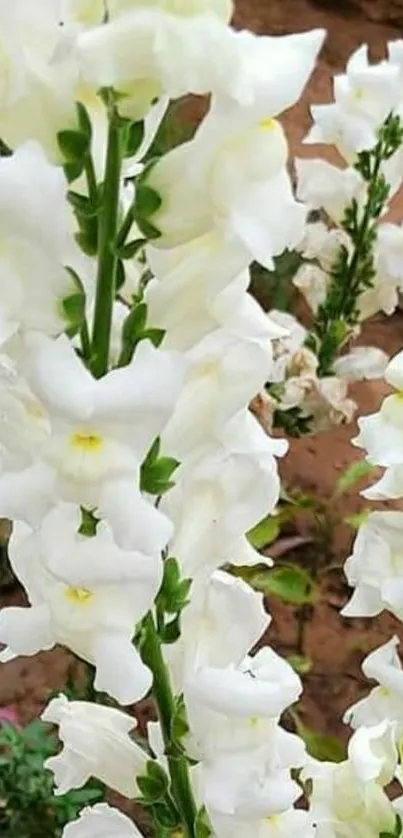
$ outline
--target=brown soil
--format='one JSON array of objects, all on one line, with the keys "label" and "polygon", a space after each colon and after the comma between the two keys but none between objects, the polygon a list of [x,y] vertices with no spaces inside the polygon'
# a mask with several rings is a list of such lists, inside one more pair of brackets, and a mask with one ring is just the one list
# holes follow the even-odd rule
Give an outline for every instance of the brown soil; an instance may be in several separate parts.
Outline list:
[{"label": "brown soil", "polygon": [[[340,71],[352,50],[362,42],[369,42],[374,59],[383,57],[386,40],[401,37],[402,31],[389,23],[375,23],[364,14],[364,8],[374,19],[382,19],[382,10],[389,9],[388,19],[403,23],[402,17],[393,17],[391,11],[403,4],[369,0],[337,0],[238,0],[235,22],[238,27],[248,27],[260,33],[280,34],[317,27],[326,27],[328,38],[315,73],[302,101],[284,117],[293,152],[307,154],[306,148],[301,151],[300,141],[309,124],[307,103],[328,101],[330,94],[330,79],[335,72]],[[343,620],[338,613],[347,596],[340,574],[330,573],[323,580],[321,602],[313,608],[306,632],[306,652],[313,662],[313,669],[305,678],[305,692],[301,707],[302,717],[312,729],[346,738],[347,733],[341,722],[342,711],[366,689],[360,674],[360,661],[368,651],[402,629],[387,614],[376,620]],[[330,502],[337,476],[360,454],[349,442],[356,429],[352,426],[344,426],[317,437],[293,441],[290,452],[281,467],[287,487],[306,490]],[[0,668],[0,706],[13,705],[24,723],[40,712],[50,691],[63,687],[72,661],[67,652],[58,649],[31,659],[18,660]],[[340,564],[348,554],[352,532],[343,522],[346,516],[358,510],[363,503],[354,491],[343,499],[337,512],[337,522],[327,547],[331,561]],[[296,650],[297,623],[294,610],[274,600],[268,604],[274,617],[269,640],[282,652],[288,654]],[[363,341],[380,346],[392,355],[401,348],[403,341],[403,315],[399,312],[392,318],[377,317],[368,325]],[[376,410],[387,389],[382,383],[374,382],[357,385],[356,394],[361,415]],[[21,593],[1,597],[4,605],[20,601]],[[298,551],[298,561],[310,563],[310,553],[302,549]]]}]

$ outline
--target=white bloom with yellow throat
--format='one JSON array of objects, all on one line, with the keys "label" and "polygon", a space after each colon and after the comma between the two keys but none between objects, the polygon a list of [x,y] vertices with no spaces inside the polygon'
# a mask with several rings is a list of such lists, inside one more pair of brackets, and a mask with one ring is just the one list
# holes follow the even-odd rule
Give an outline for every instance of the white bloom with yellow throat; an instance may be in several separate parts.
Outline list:
[{"label": "white bloom with yellow throat", "polygon": [[24,524],[15,524],[9,545],[10,559],[14,571],[27,591],[30,607],[5,607],[0,613],[0,640],[8,646],[5,656],[32,655],[61,643],[95,667],[95,687],[106,692],[122,704],[128,704],[144,696],[151,686],[151,673],[143,663],[132,641],[136,625],[151,607],[161,582],[162,564],[159,556],[145,555],[137,550],[123,551],[118,548],[108,527],[103,523],[98,524],[96,536],[90,537],[80,534],[81,514],[78,507],[61,504],[45,518],[39,531],[33,531]]},{"label": "white bloom with yellow throat", "polygon": [[73,502],[90,509],[97,508],[111,525],[118,544],[125,549],[139,549],[150,554],[159,553],[165,546],[172,532],[171,523],[139,491],[139,468],[151,445],[168,420],[181,388],[183,365],[178,355],[157,350],[146,340],[139,346],[130,365],[124,368],[113,370],[99,380],[93,378],[64,336],[54,341],[36,333],[31,333],[26,340],[22,366],[31,389],[45,409],[50,422],[50,432],[36,462],[25,471],[4,474],[0,479],[0,506],[4,515],[36,525],[57,499]]}]

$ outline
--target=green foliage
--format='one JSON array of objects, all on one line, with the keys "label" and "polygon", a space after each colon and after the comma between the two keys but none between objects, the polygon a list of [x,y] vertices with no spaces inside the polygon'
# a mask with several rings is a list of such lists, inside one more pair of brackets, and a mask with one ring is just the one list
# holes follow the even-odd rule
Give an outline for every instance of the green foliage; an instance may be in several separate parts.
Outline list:
[{"label": "green foliage", "polygon": [[0,834],[12,838],[60,838],[63,828],[67,821],[75,819],[83,806],[92,804],[100,800],[103,796],[101,785],[94,782],[88,783],[84,789],[73,791],[61,797],[55,797],[53,793],[53,776],[43,768],[44,760],[53,755],[57,751],[56,739],[49,734],[47,726],[39,721],[34,721],[25,728],[21,730],[7,724],[0,726]]},{"label": "green foliage", "polygon": [[300,719],[297,713],[290,711],[293,720],[295,725],[297,734],[302,738],[305,743],[309,755],[315,759],[322,761],[341,762],[345,760],[347,756],[345,746],[340,740],[335,737],[318,733],[308,728]]},{"label": "green foliage", "polygon": [[272,308],[284,311],[291,311],[295,295],[295,289],[292,283],[293,278],[301,264],[303,258],[295,251],[290,251],[286,250],[283,254],[274,258],[274,270],[270,271],[257,263],[253,263],[250,269],[251,281],[251,289],[253,294],[258,300],[266,311]]},{"label": "green foliage", "polygon": [[279,516],[269,516],[261,521],[251,530],[247,533],[247,537],[251,545],[257,550],[261,550],[275,541],[279,536],[281,529],[281,520]]},{"label": "green foliage", "polygon": [[124,323],[122,333],[122,342],[123,346],[119,361],[119,366],[125,366],[130,363],[138,344],[143,340],[147,339],[151,341],[155,347],[160,346],[165,334],[164,330],[147,327],[147,304],[141,301],[134,304]]},{"label": "green foliage", "polygon": [[174,746],[180,750],[182,750],[182,739],[188,734],[190,729],[187,720],[186,708],[183,695],[179,695],[175,700],[175,706],[171,721],[171,740]]},{"label": "green foliage", "polygon": [[402,820],[400,815],[396,815],[396,820],[395,827],[393,832],[382,832],[379,834],[379,838],[401,838],[403,831],[403,827]]},{"label": "green foliage", "polygon": [[364,478],[371,475],[374,470],[374,466],[370,465],[366,460],[358,460],[360,461],[353,462],[343,473],[338,479],[336,485],[336,494],[342,494],[356,488],[358,483]]},{"label": "green foliage", "polygon": [[171,478],[179,465],[179,461],[173,458],[160,456],[161,441],[158,437],[154,442],[141,466],[140,475],[140,487],[142,491],[152,495],[160,496],[167,492],[174,484]]},{"label": "green foliage", "polygon": [[164,561],[163,581],[157,597],[157,607],[160,612],[175,615],[180,613],[187,605],[189,601],[189,595],[191,584],[191,579],[182,579],[180,566],[178,562],[175,558],[171,557]]},{"label": "green foliage", "polygon": [[273,569],[260,572],[253,576],[251,582],[255,588],[266,594],[271,593],[288,603],[297,606],[312,604],[316,601],[318,592],[315,581],[311,575],[304,569],[296,565],[288,565],[280,566]]},{"label": "green foliage", "polygon": [[305,655],[292,654],[287,657],[287,662],[291,665],[295,672],[301,676],[308,674],[312,669],[313,665],[311,660]]},{"label": "green foliage", "polygon": [[137,777],[137,783],[142,795],[142,801],[144,805],[152,805],[164,799],[169,787],[169,779],[163,768],[154,760],[149,760],[146,765],[146,775]]},{"label": "green foliage", "polygon": [[203,806],[199,811],[196,818],[195,827],[195,838],[210,838],[214,834],[207,812],[206,808]]},{"label": "green foliage", "polygon": [[[273,422],[273,427],[282,429],[289,437],[295,438],[299,438],[310,433],[312,429],[312,416],[306,416],[302,410],[298,407],[295,407],[288,410],[284,410],[276,409],[274,413]],[[271,388],[267,391],[271,394]]]},{"label": "green foliage", "polygon": [[359,322],[359,298],[362,293],[372,287],[375,278],[374,257],[374,247],[377,235],[377,222],[385,207],[390,193],[390,188],[382,171],[382,163],[388,160],[403,143],[403,127],[399,116],[390,115],[379,131],[377,144],[372,150],[360,152],[357,156],[355,168],[367,185],[367,200],[363,209],[354,198],[346,209],[340,226],[349,236],[353,245],[351,253],[345,246],[341,246],[331,272],[331,279],[325,302],[318,308],[311,333],[307,341],[307,346],[315,352],[319,360],[318,375],[325,376],[332,373],[333,364],[341,347],[349,338],[355,325]]},{"label": "green foliage", "polygon": [[67,268],[68,272],[72,278],[75,288],[73,293],[62,301],[63,312],[67,325],[66,332],[70,338],[74,337],[81,329],[85,321],[86,296],[84,287],[79,277],[73,269]]}]

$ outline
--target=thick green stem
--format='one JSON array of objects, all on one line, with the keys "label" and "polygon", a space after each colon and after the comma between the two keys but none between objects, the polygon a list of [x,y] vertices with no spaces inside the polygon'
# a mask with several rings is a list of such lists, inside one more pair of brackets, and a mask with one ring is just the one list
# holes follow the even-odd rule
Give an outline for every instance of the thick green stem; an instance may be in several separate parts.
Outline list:
[{"label": "thick green stem", "polygon": [[189,768],[186,758],[178,754],[173,755],[173,747],[171,731],[175,708],[175,698],[172,689],[169,674],[162,653],[161,643],[153,616],[151,611],[144,620],[143,625],[145,639],[142,651],[144,660],[151,670],[154,677],[153,691],[157,706],[168,763],[171,782],[171,792],[181,816],[188,838],[194,838],[197,809],[193,794],[189,773]]},{"label": "thick green stem", "polygon": [[98,234],[98,265],[94,320],[92,340],[92,361],[91,366],[93,374],[99,378],[107,372],[108,366],[112,313],[116,290],[116,271],[117,267],[116,244],[118,221],[119,194],[122,157],[119,123],[113,110],[110,115],[105,176],[103,190],[103,199],[99,217]]}]

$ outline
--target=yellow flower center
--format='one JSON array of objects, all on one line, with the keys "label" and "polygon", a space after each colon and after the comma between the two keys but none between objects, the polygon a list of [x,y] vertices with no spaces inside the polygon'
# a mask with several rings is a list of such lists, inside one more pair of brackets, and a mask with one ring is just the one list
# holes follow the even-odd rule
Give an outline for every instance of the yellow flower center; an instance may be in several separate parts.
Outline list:
[{"label": "yellow flower center", "polygon": [[95,434],[90,434],[82,433],[78,432],[73,435],[71,439],[71,443],[74,448],[77,448],[90,453],[94,453],[102,448],[103,442],[103,438]]},{"label": "yellow flower center", "polygon": [[94,594],[90,590],[83,588],[73,587],[71,586],[66,589],[65,595],[66,599],[74,604],[79,605],[86,605],[93,598]]}]

